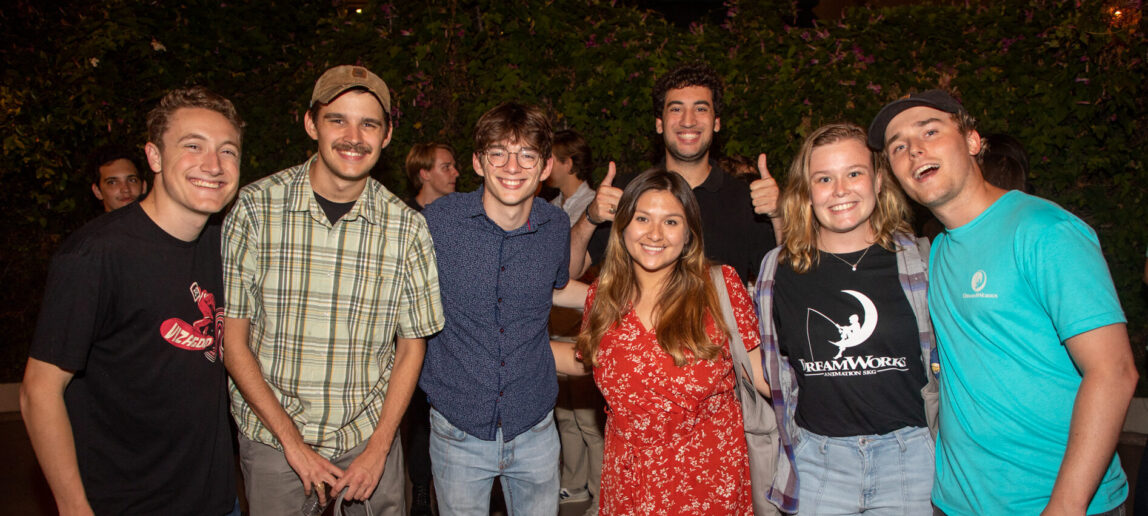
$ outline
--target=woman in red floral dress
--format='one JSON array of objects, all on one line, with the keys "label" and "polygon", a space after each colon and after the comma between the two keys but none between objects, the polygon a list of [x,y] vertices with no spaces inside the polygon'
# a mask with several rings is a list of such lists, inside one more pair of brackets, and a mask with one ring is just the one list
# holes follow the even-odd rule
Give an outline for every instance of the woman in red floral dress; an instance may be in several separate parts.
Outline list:
[{"label": "woman in red floral dress", "polygon": [[[620,200],[601,275],[588,293],[583,328],[577,344],[577,357],[592,367],[595,380],[609,406],[599,508],[602,515],[668,514],[753,515],[749,469],[740,405],[734,395],[734,373],[729,351],[729,339],[704,252],[698,208],[689,184],[677,174],[654,169],[637,177],[626,188]],[[760,364],[758,326],[751,302],[733,267],[721,267],[739,331],[754,364]],[[568,350],[555,352],[560,371],[575,372],[582,367]],[[753,371],[759,391],[769,392],[760,371]]]}]

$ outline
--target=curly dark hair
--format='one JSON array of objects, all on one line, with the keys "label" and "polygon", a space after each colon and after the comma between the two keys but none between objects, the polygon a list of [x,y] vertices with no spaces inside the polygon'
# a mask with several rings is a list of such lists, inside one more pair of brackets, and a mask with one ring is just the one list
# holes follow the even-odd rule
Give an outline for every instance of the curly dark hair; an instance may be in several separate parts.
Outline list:
[{"label": "curly dark hair", "polygon": [[719,118],[722,112],[723,86],[723,81],[714,69],[707,64],[699,61],[680,65],[657,79],[652,92],[652,108],[656,118],[662,118],[666,95],[669,90],[695,86],[702,86],[707,88],[712,92],[714,116]]}]

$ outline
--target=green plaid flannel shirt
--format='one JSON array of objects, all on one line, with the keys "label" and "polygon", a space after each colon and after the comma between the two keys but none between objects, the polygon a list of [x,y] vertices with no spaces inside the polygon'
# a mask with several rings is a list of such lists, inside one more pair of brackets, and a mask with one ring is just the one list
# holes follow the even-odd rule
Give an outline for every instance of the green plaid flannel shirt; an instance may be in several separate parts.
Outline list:
[{"label": "green plaid flannel shirt", "polygon": [[[327,458],[334,458],[370,438],[379,420],[395,356],[395,337],[422,338],[441,330],[444,323],[433,244],[423,218],[372,178],[351,210],[332,225],[315,199],[307,171],[316,162],[314,158],[244,187],[224,224],[222,246],[227,317],[251,319],[249,346],[258,359],[265,380],[288,414],[293,418],[305,441]],[[240,431],[254,441],[283,448],[232,384],[232,409]]]}]

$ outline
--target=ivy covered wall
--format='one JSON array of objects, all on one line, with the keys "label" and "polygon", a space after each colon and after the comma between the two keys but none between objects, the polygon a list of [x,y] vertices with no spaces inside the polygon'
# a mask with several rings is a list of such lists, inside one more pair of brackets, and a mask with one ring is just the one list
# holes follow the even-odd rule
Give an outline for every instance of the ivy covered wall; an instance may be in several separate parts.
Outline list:
[{"label": "ivy covered wall", "polygon": [[[625,171],[640,171],[659,154],[649,93],[655,77],[681,61],[708,60],[728,81],[719,145],[726,154],[768,153],[774,173],[783,172],[805,134],[826,121],[848,120],[866,125],[882,104],[911,91],[940,86],[955,90],[980,123],[981,132],[1007,132],[1025,143],[1032,159],[1034,191],[1063,205],[1096,227],[1128,317],[1138,359],[1143,362],[1148,307],[1141,281],[1148,235],[1143,167],[1146,145],[1145,71],[1148,52],[1139,11],[1126,9],[1118,18],[1109,4],[1097,1],[1015,0],[954,7],[920,6],[847,10],[842,18],[802,28],[784,26],[788,1],[730,1],[722,23],[678,28],[652,13],[602,0],[371,2],[359,13],[338,10],[330,0],[174,1],[113,0],[64,6],[19,0],[0,10],[0,127],[0,204],[8,215],[0,233],[0,381],[18,381],[32,333],[49,257],[63,237],[97,213],[82,166],[91,149],[113,140],[143,146],[145,114],[168,88],[202,83],[232,98],[247,121],[241,174],[245,183],[304,160],[315,148],[302,129],[302,118],[315,78],[330,65],[358,63],[378,73],[394,89],[396,133],[375,175],[397,194],[406,193],[401,163],[410,144],[433,139],[452,143],[469,170],[470,132],[478,115],[503,100],[518,99],[548,106],[560,127],[574,127],[586,135],[599,159],[598,178],[611,158]],[[474,174],[464,169],[460,189],[478,186]]]}]

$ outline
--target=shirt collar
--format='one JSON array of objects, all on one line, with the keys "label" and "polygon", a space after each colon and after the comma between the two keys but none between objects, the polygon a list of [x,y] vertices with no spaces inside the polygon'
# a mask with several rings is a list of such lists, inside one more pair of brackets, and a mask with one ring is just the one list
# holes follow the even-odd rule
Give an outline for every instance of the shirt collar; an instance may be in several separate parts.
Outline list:
[{"label": "shirt collar", "polygon": [[726,175],[718,163],[714,160],[709,160],[710,172],[705,181],[698,186],[697,188],[706,190],[712,192],[716,192],[720,190],[724,183]]},{"label": "shirt collar", "polygon": [[[484,185],[477,190],[468,194],[463,207],[465,216],[472,218],[481,218],[486,221],[493,227],[507,233],[522,233],[536,231],[538,227],[553,220],[555,214],[561,211],[535,196],[525,225],[512,231],[504,231],[486,215],[482,200],[485,187]],[[545,208],[554,208],[549,210]]]},{"label": "shirt collar", "polygon": [[[310,171],[318,158],[318,154],[314,154],[307,162],[302,165],[302,171],[291,180],[287,202],[289,211],[302,212],[309,212],[316,221],[327,221],[325,213],[315,199],[315,193],[310,182]],[[339,220],[349,221],[361,216],[368,222],[374,224],[379,220],[379,214],[377,209],[380,184],[368,177],[366,186],[350,211]]]},{"label": "shirt collar", "polygon": [[[693,189],[704,189],[708,191],[715,192],[719,191],[723,185],[725,180],[725,173],[716,160],[710,159],[708,163],[710,167],[710,171],[705,181]],[[667,163],[663,160],[660,165],[664,170]]]}]

